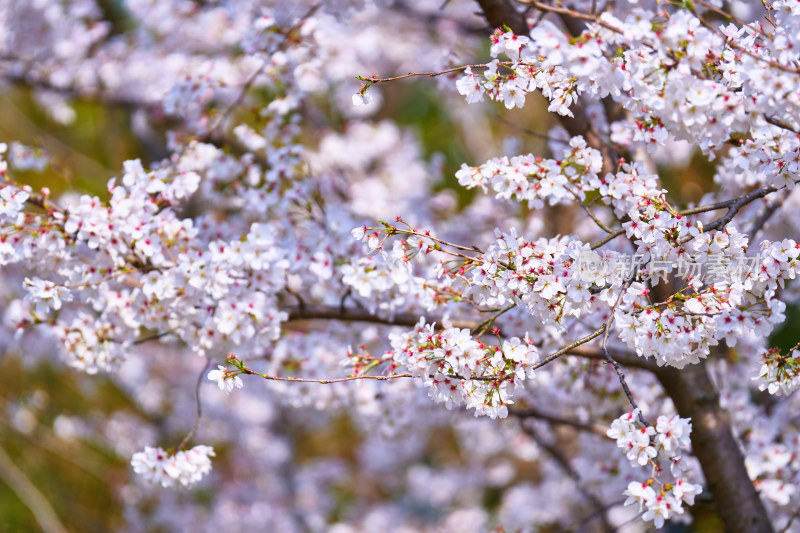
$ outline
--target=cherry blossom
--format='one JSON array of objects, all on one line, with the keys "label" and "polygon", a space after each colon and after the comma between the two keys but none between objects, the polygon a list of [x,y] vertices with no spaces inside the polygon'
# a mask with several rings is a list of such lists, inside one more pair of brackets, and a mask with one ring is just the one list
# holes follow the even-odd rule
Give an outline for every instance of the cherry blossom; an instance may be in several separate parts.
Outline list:
[{"label": "cherry blossom", "polygon": [[[112,383],[134,407],[118,412],[103,409],[81,421],[61,412],[53,430],[61,435],[99,436],[98,446],[122,457],[142,483],[120,482],[119,501],[129,530],[458,531],[618,528],[636,517],[660,529],[670,520],[690,522],[696,501],[708,498],[729,530],[745,522],[790,531],[800,499],[800,428],[797,420],[800,355],[791,323],[798,307],[800,173],[800,10],[796,2],[591,3],[398,1],[202,2],[136,0],[120,3],[118,21],[102,1],[0,5],[0,18],[10,28],[1,43],[0,76],[63,128],[81,119],[85,104],[119,109],[143,149],[104,175],[74,175],[50,137],[0,145],[0,345],[34,374],[40,361],[64,364],[88,383]],[[26,436],[45,422],[35,400],[6,401],[10,427]],[[213,490],[198,500],[154,488],[190,488],[212,472]]]},{"label": "cherry blossom", "polygon": [[218,364],[218,368],[209,372],[207,378],[212,381],[215,381],[220,389],[225,391],[228,395],[235,388],[243,388],[243,382],[240,376],[233,374],[224,366]]},{"label": "cherry blossom", "polygon": [[171,454],[161,448],[145,447],[144,451],[134,454],[131,463],[135,472],[143,477],[146,481],[166,487],[172,487],[177,483],[185,487],[191,486],[201,480],[211,469],[211,463],[210,458],[215,456],[213,448],[203,445],[199,445],[187,450]]}]

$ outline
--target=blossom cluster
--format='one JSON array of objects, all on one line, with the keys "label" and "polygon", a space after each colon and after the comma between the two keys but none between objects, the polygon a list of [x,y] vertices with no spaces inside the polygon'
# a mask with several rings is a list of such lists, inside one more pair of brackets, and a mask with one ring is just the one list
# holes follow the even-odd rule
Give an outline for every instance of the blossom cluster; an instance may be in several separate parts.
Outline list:
[{"label": "blossom cluster", "polygon": [[[122,353],[114,347],[136,338],[140,326],[159,331],[172,331],[200,353],[225,343],[239,345],[246,339],[277,337],[282,314],[275,306],[275,292],[285,285],[286,256],[274,246],[276,236],[272,227],[254,222],[240,237],[228,241],[203,234],[203,228],[176,214],[178,203],[197,190],[201,178],[194,172],[171,173],[165,169],[145,172],[138,161],[128,161],[120,184],[109,182],[109,203],[86,195],[64,211],[45,201],[47,215],[27,215],[20,212],[30,194],[10,184],[3,187],[2,225],[12,231],[16,225],[24,225],[25,230],[14,235],[13,245],[7,241],[0,259],[3,264],[33,260],[43,271],[57,263],[54,279],[28,278],[26,300],[32,304],[27,316],[23,313],[17,328],[49,321],[51,311],[59,314],[53,330],[66,346],[73,366],[93,372],[112,369]],[[62,312],[62,304],[79,296],[93,307],[76,313]],[[99,312],[100,316],[91,318],[91,312]],[[128,285],[112,285],[128,280]],[[182,327],[187,321],[195,326]]]},{"label": "blossom cluster", "polygon": [[627,497],[625,505],[638,504],[638,510],[645,521],[652,521],[656,528],[661,528],[669,518],[685,513],[684,504],[693,505],[696,496],[702,492],[702,486],[689,482],[685,477],[687,468],[681,454],[690,449],[691,420],[676,416],[671,417],[659,416],[655,426],[645,424],[639,419],[640,411],[636,409],[613,421],[607,435],[616,441],[617,446],[626,451],[626,456],[633,465],[652,468],[652,476],[643,482],[632,481],[624,493]]},{"label": "blossom cluster", "polygon": [[[394,241],[391,246],[384,247],[376,254],[351,258],[348,262],[341,266],[342,283],[354,290],[357,295],[369,302],[371,311],[391,316],[395,312],[408,306],[411,302],[425,309],[434,308],[434,289],[437,285],[416,274],[407,256],[408,249],[401,241]],[[377,235],[366,235],[370,247],[379,248]]]},{"label": "blossom cluster", "polygon": [[437,403],[444,403],[448,409],[462,405],[475,410],[475,415],[486,415],[492,418],[505,418],[508,414],[508,405],[514,403],[513,398],[524,380],[534,378],[534,368],[539,359],[538,350],[529,339],[512,337],[492,346],[475,339],[469,330],[451,327],[439,330],[433,325],[422,321],[412,332],[390,335],[391,349],[379,362],[387,362],[390,369],[408,371],[414,376],[422,379],[430,397]]},{"label": "blossom cluster", "polygon": [[173,487],[177,485],[188,487],[195,484],[211,471],[211,462],[210,458],[215,456],[213,448],[205,445],[199,445],[190,449],[171,453],[160,448],[147,447],[142,451],[134,454],[131,463],[135,473],[140,474],[145,481],[167,487]]},{"label": "blossom cluster", "polygon": [[485,192],[489,186],[496,193],[496,197],[506,199],[513,198],[519,201],[526,201],[529,207],[540,208],[547,202],[552,205],[577,198],[581,201],[585,199],[585,192],[589,185],[597,181],[602,165],[602,159],[599,150],[587,147],[586,141],[578,135],[570,140],[569,147],[564,149],[559,159],[545,159],[531,155],[495,158],[477,167],[462,166],[456,174],[459,183],[468,189],[479,187]]},{"label": "blossom cluster", "polygon": [[[775,296],[778,289],[798,274],[800,247],[790,238],[774,244],[765,240],[758,255],[747,256],[748,237],[730,224],[721,230],[702,231],[702,224],[678,213],[662,198],[651,199],[646,196],[632,200],[628,194],[619,202],[636,203],[629,211],[632,220],[625,223],[627,233],[637,248],[637,256],[647,261],[648,268],[630,270],[629,276],[620,276],[616,270],[590,268],[594,263],[622,263],[628,255],[613,250],[593,251],[590,245],[574,239],[539,239],[530,243],[512,231],[508,233],[496,232],[496,239],[486,251],[469,260],[459,269],[442,270],[441,286],[463,287],[461,294],[468,295],[485,308],[502,308],[509,305],[523,307],[546,326],[557,326],[569,317],[598,320],[597,305],[603,303],[615,307],[614,322],[618,337],[640,356],[654,359],[659,366],[668,365],[680,368],[707,358],[712,347],[723,340],[734,346],[737,338],[749,332],[763,337],[784,320],[785,303]],[[684,287],[664,301],[652,301],[651,285],[667,282],[688,261],[694,264],[712,264],[718,262],[750,266],[738,270],[736,276],[720,279],[694,275],[684,280]],[[419,250],[430,252],[430,239],[415,238],[414,243],[393,241],[391,263],[406,279],[410,260],[419,256]],[[403,232],[402,228],[387,225],[383,230],[370,233],[359,227],[356,232],[373,249],[382,249],[376,257],[390,257],[383,249],[388,236]],[[389,271],[378,277],[380,269],[363,270],[361,285],[366,290],[368,280],[390,280]],[[418,298],[430,310],[435,308],[436,298]],[[431,283],[418,280],[415,287],[433,287]]]},{"label": "blossom cluster", "polygon": [[766,498],[780,505],[788,505],[797,492],[797,486],[793,479],[793,465],[797,460],[796,455],[792,450],[792,443],[772,443],[767,445],[760,443],[746,455],[745,464],[748,474],[762,497]]},{"label": "blossom cluster", "polygon": [[[599,275],[586,280],[579,270],[578,256],[588,250],[588,245],[565,239],[542,239],[532,242],[528,242],[513,231],[507,234],[498,234],[496,240],[469,273],[469,281],[479,302],[487,307],[502,307],[511,303],[521,303],[536,317],[548,325],[558,324],[564,317],[581,315],[591,310],[594,302],[591,288],[606,287],[607,280]],[[611,296],[607,290],[604,295]],[[614,276],[608,275],[609,281]]]},{"label": "blossom cluster", "polygon": [[[735,345],[737,337],[750,332],[756,335],[768,335],[776,325],[784,320],[785,303],[774,297],[779,286],[796,276],[798,263],[794,255],[800,252],[793,240],[787,240],[781,243],[765,243],[755,261],[757,269],[747,269],[737,278],[717,280],[713,283],[704,283],[700,275],[687,281],[687,289],[672,297],[665,307],[654,305],[648,299],[649,289],[635,282],[628,290],[628,301],[643,306],[638,310],[624,308],[614,316],[622,338],[640,354],[649,357],[655,357],[658,364],[668,364],[679,367],[706,357],[710,348],[724,338],[729,345]],[[672,224],[666,231],[678,236],[678,243],[686,241],[686,245],[660,244],[655,251],[645,238],[639,240],[639,251],[657,256],[661,252],[679,262],[681,257],[692,257],[706,263],[712,254],[722,253],[728,261],[741,264],[745,260],[746,238],[732,226],[727,226],[724,231],[705,232],[692,237],[690,233],[680,231],[681,224]],[[667,260],[660,260],[663,268],[650,273],[650,279],[664,277],[672,268]],[[668,216],[649,219],[646,224],[658,228],[657,218],[672,218]],[[652,333],[646,336],[632,333],[642,328]],[[645,236],[641,226],[632,234]]]},{"label": "blossom cluster", "polygon": [[[790,66],[798,53],[791,48],[789,35],[800,23],[800,16],[780,2],[773,2],[776,32],[769,34],[749,25],[737,27],[734,23],[718,29],[704,27],[701,19],[690,10],[677,10],[659,24],[651,25],[646,11],[638,7],[618,16],[605,11],[577,37],[572,37],[549,20],[540,21],[526,37],[497,29],[492,39],[491,53],[495,60],[486,65],[482,74],[468,68],[457,83],[458,90],[470,102],[481,101],[485,95],[503,102],[510,109],[524,105],[526,93],[538,90],[551,101],[549,111],[571,116],[570,108],[581,94],[599,99],[608,96],[624,103],[635,119],[623,125],[638,129],[645,143],[662,145],[671,136],[689,141],[709,152],[729,139],[752,128],[771,133],[773,143],[777,131],[764,118],[798,107],[798,99],[786,89],[797,82],[797,74]],[[778,160],[766,150],[757,150],[763,157],[763,166]],[[793,180],[791,172],[778,168],[781,180]],[[799,147],[794,141],[790,150],[795,154]],[[507,56],[507,61],[498,61],[501,55]]]},{"label": "blossom cluster", "polygon": [[781,354],[779,348],[770,348],[762,351],[760,358],[763,362],[757,376],[752,379],[759,381],[759,390],[766,390],[773,395],[785,395],[790,394],[800,387],[800,350],[795,346],[788,354]]}]

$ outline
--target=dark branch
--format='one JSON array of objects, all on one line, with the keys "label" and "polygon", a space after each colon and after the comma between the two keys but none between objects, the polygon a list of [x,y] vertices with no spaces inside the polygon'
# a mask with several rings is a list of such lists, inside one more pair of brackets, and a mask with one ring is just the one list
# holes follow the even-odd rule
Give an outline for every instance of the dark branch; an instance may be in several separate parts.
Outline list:
[{"label": "dark branch", "polygon": [[[365,310],[348,308],[341,308],[337,306],[305,306],[301,307],[283,308],[289,315],[287,322],[294,322],[310,320],[334,320],[346,322],[360,322],[411,327],[415,327],[420,322],[421,316],[413,313],[403,313],[397,314],[390,318],[378,316]],[[454,327],[471,330],[479,326],[480,322],[467,320],[453,321]]]},{"label": "dark branch", "polygon": [[704,231],[717,230],[725,227],[733,218],[738,212],[742,208],[756,199],[762,198],[767,195],[780,189],[770,185],[759,189],[755,190],[742,197],[729,201],[728,210],[725,215],[714,221],[704,228]]},{"label": "dark branch", "polygon": [[606,438],[607,436],[607,428],[599,424],[589,423],[583,423],[576,420],[570,419],[555,415],[544,413],[535,408],[530,407],[526,408],[517,408],[509,409],[509,415],[520,419],[531,418],[542,420],[553,424],[567,426],[581,431],[588,432]]},{"label": "dark branch", "polygon": [[516,9],[514,3],[509,0],[477,0],[486,19],[493,28],[501,28],[505,26],[512,30],[515,34],[522,35],[527,35],[529,31],[525,15]]},{"label": "dark branch", "polygon": [[771,533],[773,530],[765,509],[748,475],[738,443],[732,433],[728,415],[719,405],[719,397],[707,373],[705,361],[680,370],[670,367],[658,368],[655,373],[667,393],[671,397],[680,416],[692,419],[691,443],[693,453],[701,463],[706,481],[717,508],[718,514],[724,525],[726,532],[757,533]]},{"label": "dark branch", "polygon": [[[530,436],[533,441],[549,455],[575,484],[578,490],[589,503],[593,506],[596,511],[606,509],[606,505],[595,495],[585,487],[578,472],[573,468],[569,461],[561,452],[556,445],[549,443],[539,436],[533,428],[528,426],[523,423],[522,428],[525,433]],[[608,522],[604,512],[600,514],[602,518],[601,523],[603,531],[610,532],[615,531]]]}]

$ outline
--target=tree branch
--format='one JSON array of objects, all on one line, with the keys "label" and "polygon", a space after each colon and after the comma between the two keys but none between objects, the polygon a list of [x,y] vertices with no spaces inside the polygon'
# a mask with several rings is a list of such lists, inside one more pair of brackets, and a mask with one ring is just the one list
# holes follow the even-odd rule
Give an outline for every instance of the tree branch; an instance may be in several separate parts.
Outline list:
[{"label": "tree branch", "polygon": [[[398,314],[391,318],[386,318],[375,315],[365,310],[344,308],[337,306],[307,306],[303,308],[297,307],[283,308],[289,315],[287,322],[296,322],[316,320],[335,320],[347,322],[361,322],[395,326],[415,327],[420,321],[420,315],[409,313]],[[536,364],[534,368],[538,368],[545,365],[563,355],[572,355],[594,360],[607,360],[604,353],[600,348],[585,346],[589,341],[603,334],[605,326],[561,349]],[[623,366],[643,369],[652,371],[657,368],[654,362],[628,351],[614,350],[613,358]],[[453,327],[473,330],[480,326],[480,322],[469,320],[452,321]],[[442,320],[433,321],[441,324]]]},{"label": "tree branch", "polygon": [[729,207],[725,215],[714,221],[704,228],[704,231],[717,230],[722,228],[729,223],[738,212],[742,208],[756,199],[762,198],[768,194],[780,190],[774,186],[770,185],[753,191],[741,197],[729,201],[729,205],[724,206],[725,202],[718,204],[721,207]]},{"label": "tree branch", "polygon": [[[521,426],[524,432],[541,448],[554,460],[570,479],[572,479],[581,495],[593,506],[595,511],[605,510],[606,506],[601,500],[585,487],[578,473],[572,467],[568,460],[555,445],[549,443],[539,436],[537,432],[532,428],[522,423]],[[601,519],[601,526],[603,530],[607,532],[613,532],[614,529],[607,520],[605,512],[602,512]]]},{"label": "tree branch", "polygon": [[183,450],[188,443],[189,443],[196,433],[200,425],[203,416],[202,405],[200,398],[200,387],[204,379],[211,360],[207,359],[196,381],[194,395],[195,395],[196,415],[196,421],[189,433],[183,439],[176,449],[179,450]]},{"label": "tree branch", "polygon": [[674,403],[681,417],[692,418],[692,452],[701,463],[707,485],[716,504],[718,517],[722,520],[727,533],[771,533],[773,529],[763,504],[746,471],[742,454],[734,437],[726,414],[719,404],[719,398],[707,373],[705,361],[680,370],[670,367],[656,369],[655,374]]},{"label": "tree branch", "polygon": [[254,375],[270,381],[279,381],[305,383],[329,384],[353,381],[366,380],[386,381],[401,378],[409,378],[413,377],[410,373],[382,375],[363,375],[349,376],[341,378],[322,379],[306,378],[302,378],[287,376],[273,376],[255,371],[243,365],[242,373],[248,375]]},{"label": "tree branch", "polygon": [[529,30],[525,15],[516,9],[514,3],[509,0],[477,0],[485,17],[493,29],[505,26],[512,30],[515,34],[522,35],[527,35]]},{"label": "tree branch", "polygon": [[[726,214],[710,223],[702,229],[704,231],[711,231],[720,229],[730,222],[737,213],[746,205],[757,199],[762,198],[771,193],[780,190],[774,186],[769,185],[758,189],[757,189],[743,196],[719,202],[678,211],[677,214],[683,216],[698,214],[728,208]],[[590,246],[592,250],[596,249],[600,247],[626,232],[625,228],[618,228],[610,233],[606,236],[594,242]]]},{"label": "tree branch", "polygon": [[[658,367],[653,361],[643,357],[639,357],[637,353],[617,350],[612,353],[612,358],[622,365],[628,367],[636,368],[653,371]],[[601,361],[606,361],[605,355],[602,349],[595,347],[582,345],[571,349],[568,354]]]},{"label": "tree branch", "polygon": [[[347,322],[360,322],[411,327],[415,327],[420,321],[421,315],[412,313],[404,313],[396,314],[391,318],[381,317],[362,309],[344,308],[337,306],[305,306],[301,307],[283,308],[289,315],[287,322],[294,322],[312,320],[335,320]],[[477,321],[465,320],[452,321],[454,327],[473,330],[481,324]]]},{"label": "tree branch", "polygon": [[509,409],[509,415],[521,419],[532,418],[545,421],[553,424],[567,426],[582,431],[594,434],[607,439],[607,427],[594,423],[583,423],[576,420],[566,418],[541,412],[537,409],[532,407],[525,408],[519,408]]}]

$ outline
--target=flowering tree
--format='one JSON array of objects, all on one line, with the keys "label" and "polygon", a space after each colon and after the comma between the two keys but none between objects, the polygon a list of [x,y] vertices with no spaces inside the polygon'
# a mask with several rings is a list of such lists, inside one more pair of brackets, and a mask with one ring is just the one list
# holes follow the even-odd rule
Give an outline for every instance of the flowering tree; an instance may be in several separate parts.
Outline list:
[{"label": "flowering tree", "polygon": [[[756,532],[800,528],[800,404],[800,350],[768,340],[797,302],[800,247],[796,240],[800,143],[800,2],[784,0],[755,5],[737,1],[547,3],[533,0],[347,2],[158,1],[35,3],[7,0],[0,9],[5,28],[1,75],[7,84],[26,87],[54,121],[73,121],[75,102],[94,100],[129,110],[134,132],[154,149],[124,166],[102,196],[34,190],[18,177],[56,165],[46,153],[15,143],[3,147],[0,217],[4,350],[31,363],[54,353],[69,366],[89,374],[108,373],[148,416],[108,413],[104,443],[127,457],[137,477],[123,488],[127,528],[377,531],[611,530],[637,518],[660,529],[668,520],[691,522],[695,508],[712,501],[725,530]],[[423,98],[438,104],[471,149],[452,180],[441,157],[428,156],[392,110],[410,78],[422,78]],[[543,100],[556,124],[532,134],[537,152],[520,154],[520,139],[503,139],[498,125],[520,115]],[[4,478],[48,531],[63,531],[58,514],[2,455]],[[713,174],[689,199],[677,186],[692,157],[704,159]],[[201,482],[213,496],[195,500],[184,488]],[[351,435],[345,450],[328,454],[341,432]]]}]

